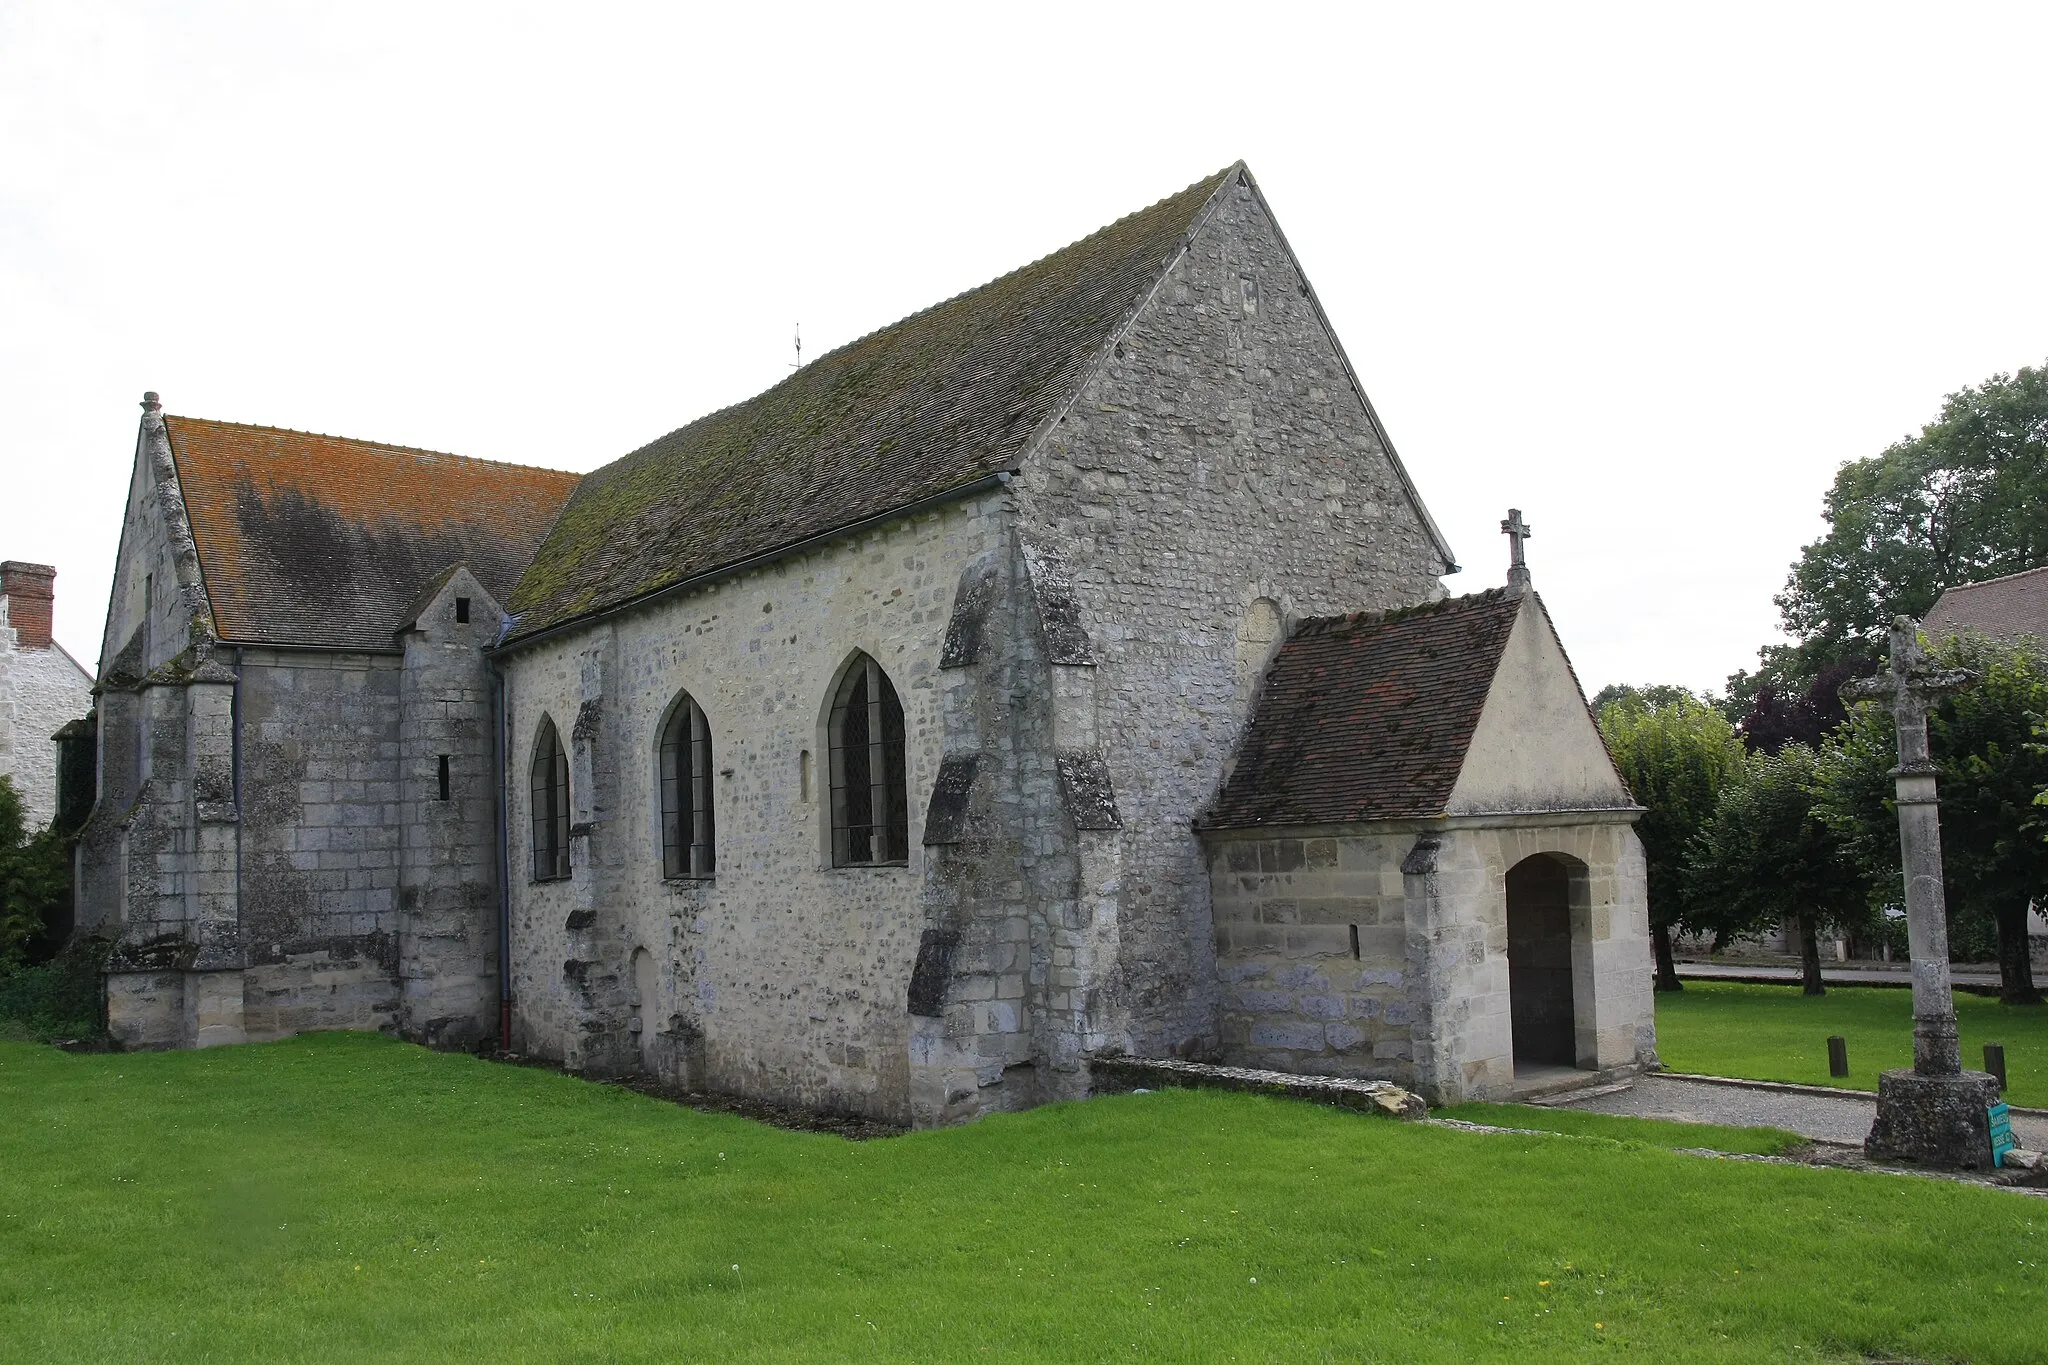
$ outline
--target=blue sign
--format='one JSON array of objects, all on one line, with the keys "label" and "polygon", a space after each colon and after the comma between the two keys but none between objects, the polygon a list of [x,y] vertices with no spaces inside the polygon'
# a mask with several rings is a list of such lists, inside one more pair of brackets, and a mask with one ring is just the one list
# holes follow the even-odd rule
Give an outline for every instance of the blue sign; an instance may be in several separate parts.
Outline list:
[{"label": "blue sign", "polygon": [[2015,1148],[2017,1144],[2012,1134],[2008,1105],[2001,1101],[1988,1106],[1989,1126],[1993,1166],[2002,1167],[2005,1153]]}]

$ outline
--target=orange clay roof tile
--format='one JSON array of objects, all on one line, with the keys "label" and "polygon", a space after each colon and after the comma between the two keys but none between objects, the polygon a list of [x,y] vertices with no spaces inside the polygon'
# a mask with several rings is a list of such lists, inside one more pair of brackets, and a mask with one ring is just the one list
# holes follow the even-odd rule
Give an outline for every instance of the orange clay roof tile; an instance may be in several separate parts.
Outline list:
[{"label": "orange clay roof tile", "polygon": [[231,642],[385,649],[419,590],[452,564],[465,564],[492,595],[503,603],[574,487],[579,475],[353,439],[166,414],[164,419],[217,628]]}]

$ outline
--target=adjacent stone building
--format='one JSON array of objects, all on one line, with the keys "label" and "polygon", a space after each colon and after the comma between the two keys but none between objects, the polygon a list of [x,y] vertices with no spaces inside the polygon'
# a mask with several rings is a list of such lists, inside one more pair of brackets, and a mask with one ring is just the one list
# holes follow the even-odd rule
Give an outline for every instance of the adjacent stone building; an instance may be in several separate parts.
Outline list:
[{"label": "adjacent stone building", "polygon": [[55,567],[19,561],[0,562],[0,774],[8,777],[23,802],[27,828],[32,832],[50,824],[57,814],[59,746],[55,736],[61,728],[86,716],[91,707],[91,676],[53,637]]},{"label": "adjacent stone building", "polygon": [[[1415,863],[1418,830],[1442,836],[1443,870],[1418,870],[1413,929],[1470,957],[1465,977],[1395,968],[1373,920],[1374,970],[1399,970],[1412,1009],[1478,982],[1499,997],[1429,1014],[1450,1031],[1422,1052],[1323,1028],[1319,1045],[1256,1055],[1338,1074],[1398,1075],[1447,1095],[1501,1093],[1516,1082],[1498,1016],[1520,1009],[1495,883],[1530,852],[1560,852],[1565,916],[1539,917],[1548,960],[1591,956],[1572,1062],[1602,1069],[1650,1059],[1651,1037],[1612,975],[1649,967],[1632,811],[1533,595],[1435,607],[1453,563],[1249,171],[1237,165],[1053,255],[830,353],[757,397],[698,420],[577,480],[507,467],[464,493],[353,495],[362,479],[273,473],[301,436],[146,414],[102,682],[104,770],[85,897],[122,935],[109,983],[116,1031],[137,1042],[205,1043],[343,1023],[456,1044],[486,1038],[596,1074],[650,1072],[676,1083],[923,1125],[1088,1093],[1093,1056],[1252,1057],[1232,887],[1219,888],[1216,853],[1235,837],[1225,781],[1252,721],[1281,715],[1267,665],[1347,613],[1508,614],[1479,721],[1451,720],[1464,801],[1344,835]],[[494,535],[430,541],[431,509],[505,508]],[[250,553],[301,560],[318,602],[301,604],[286,570],[251,576]],[[1441,706],[1427,689],[1387,715],[1423,722]],[[233,431],[238,462],[191,454]]]},{"label": "adjacent stone building", "polygon": [[1655,1057],[1644,860],[1630,825],[1641,812],[1611,761],[1540,598],[1519,586],[1392,612],[1303,621],[1279,650],[1236,764],[1201,828],[1210,859],[1225,1057],[1239,1066],[1397,1080],[1441,1102],[1504,1095],[1557,1080],[1554,1070],[1627,1071]]},{"label": "adjacent stone building", "polygon": [[1968,631],[1996,639],[2048,642],[2048,566],[1946,589],[1922,622],[1922,628],[1929,637],[1942,640]]},{"label": "adjacent stone building", "polygon": [[118,936],[108,975],[110,1026],[129,1045],[172,1046],[271,1038],[314,1027],[396,1028],[425,1041],[476,1042],[495,1034],[498,869],[491,684],[483,652],[501,628],[498,609],[576,477],[367,442],[167,415],[146,395],[101,657],[99,799],[80,839],[77,924]]}]

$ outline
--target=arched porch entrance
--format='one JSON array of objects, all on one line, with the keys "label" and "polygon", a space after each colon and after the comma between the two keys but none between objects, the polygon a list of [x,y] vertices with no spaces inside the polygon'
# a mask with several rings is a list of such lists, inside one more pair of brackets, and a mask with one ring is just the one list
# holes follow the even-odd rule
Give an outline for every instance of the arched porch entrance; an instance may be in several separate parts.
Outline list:
[{"label": "arched porch entrance", "polygon": [[1575,909],[1585,902],[1586,866],[1565,854],[1535,854],[1514,865],[1506,875],[1506,908],[1513,1059],[1517,1069],[1548,1066],[1574,1067],[1578,1064],[1573,949]]}]

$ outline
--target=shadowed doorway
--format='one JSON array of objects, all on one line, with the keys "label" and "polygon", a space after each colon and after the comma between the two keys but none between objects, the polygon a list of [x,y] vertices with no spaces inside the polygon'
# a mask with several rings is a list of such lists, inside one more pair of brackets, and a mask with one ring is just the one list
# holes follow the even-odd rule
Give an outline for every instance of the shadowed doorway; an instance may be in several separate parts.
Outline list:
[{"label": "shadowed doorway", "polygon": [[1516,1064],[1576,1065],[1570,902],[1571,871],[1562,859],[1541,853],[1521,861],[1508,871],[1506,881],[1509,980],[1513,1054]]}]

